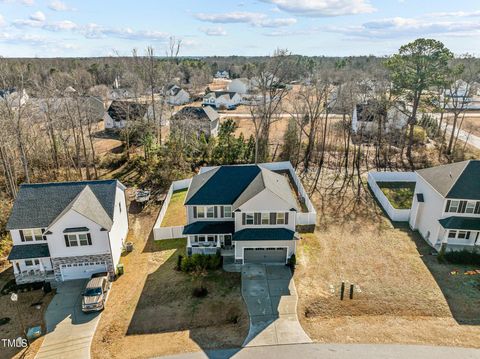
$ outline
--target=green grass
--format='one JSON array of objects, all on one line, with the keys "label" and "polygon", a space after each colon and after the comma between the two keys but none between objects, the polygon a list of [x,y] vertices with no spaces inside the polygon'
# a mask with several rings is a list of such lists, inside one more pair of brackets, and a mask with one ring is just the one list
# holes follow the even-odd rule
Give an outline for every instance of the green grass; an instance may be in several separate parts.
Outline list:
[{"label": "green grass", "polygon": [[412,205],[413,196],[415,187],[415,182],[377,182],[377,184],[394,208],[399,209],[410,209]]},{"label": "green grass", "polygon": [[174,192],[172,196],[165,215],[161,224],[161,227],[181,226],[186,224],[186,210],[184,204],[186,196],[188,189],[182,189]]}]

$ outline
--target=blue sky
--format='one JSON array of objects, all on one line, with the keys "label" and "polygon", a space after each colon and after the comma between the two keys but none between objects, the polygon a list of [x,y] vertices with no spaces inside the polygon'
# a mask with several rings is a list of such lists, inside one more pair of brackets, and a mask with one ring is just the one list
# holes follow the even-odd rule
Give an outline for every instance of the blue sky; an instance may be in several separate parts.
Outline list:
[{"label": "blue sky", "polygon": [[106,56],[119,54],[128,55],[135,47],[141,54],[148,45],[153,46],[159,56],[166,52],[168,39],[172,36],[182,41],[181,55],[269,55],[277,48],[286,48],[294,53],[308,55],[387,55],[395,52],[399,46],[418,37],[431,37],[442,41],[455,53],[480,55],[480,0],[453,1],[449,0],[253,0],[156,0],[132,0],[0,0],[0,55],[5,57]]}]

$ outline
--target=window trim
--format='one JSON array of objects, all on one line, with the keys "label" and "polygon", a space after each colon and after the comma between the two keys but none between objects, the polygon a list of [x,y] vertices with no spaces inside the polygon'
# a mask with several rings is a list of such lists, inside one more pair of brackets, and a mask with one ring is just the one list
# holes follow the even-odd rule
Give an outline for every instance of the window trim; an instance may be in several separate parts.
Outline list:
[{"label": "window trim", "polygon": [[[89,246],[94,244],[89,244],[89,240],[88,236],[91,232],[83,232],[79,233],[69,233],[64,235],[68,238],[68,243],[69,243],[68,247],[84,247]],[[84,236],[85,238],[86,239],[81,239],[80,236]],[[74,244],[72,246],[72,243],[76,243]],[[75,237],[73,238],[70,237]],[[83,242],[84,244],[81,243]]]},{"label": "window trim", "polygon": [[[460,200],[451,200],[450,203],[448,211],[450,213],[458,213],[458,211],[460,207]],[[454,203],[456,203],[456,204],[454,207]],[[455,208],[455,210],[452,209]]]},{"label": "window trim", "polygon": [[[270,213],[268,212],[262,212],[261,215],[261,219],[260,224],[263,225],[270,225]],[[266,220],[266,221],[264,224],[264,220]]]},{"label": "window trim", "polygon": [[[277,212],[276,217],[276,224],[279,225],[279,224],[281,225],[285,225],[286,215],[285,217],[285,212]],[[280,217],[282,218],[279,218]]]},{"label": "window trim", "polygon": [[205,207],[203,206],[197,206],[197,218],[206,218],[206,214]]},{"label": "window trim", "polygon": [[[228,205],[229,206],[223,206],[223,210],[224,218],[232,218],[233,216],[232,206]],[[228,209],[229,214],[227,217],[227,207]]]},{"label": "window trim", "polygon": [[[248,225],[254,225],[254,213],[246,213],[245,220],[245,224]],[[251,223],[248,222],[251,221]]]},{"label": "window trim", "polygon": [[[476,201],[467,201],[467,203],[465,207],[465,213],[470,214],[474,214],[474,213],[476,206]],[[469,206],[471,206],[470,209],[471,207],[471,212],[467,211],[469,210]]]},{"label": "window trim", "polygon": [[[25,242],[32,242],[43,241],[44,239],[43,233],[41,228],[30,228],[28,229],[23,229],[22,231]],[[35,235],[35,231],[39,231],[36,233]],[[32,239],[27,239],[29,237]]]},{"label": "window trim", "polygon": [[206,212],[205,210],[206,217],[204,218],[215,218],[215,206],[206,206]]}]

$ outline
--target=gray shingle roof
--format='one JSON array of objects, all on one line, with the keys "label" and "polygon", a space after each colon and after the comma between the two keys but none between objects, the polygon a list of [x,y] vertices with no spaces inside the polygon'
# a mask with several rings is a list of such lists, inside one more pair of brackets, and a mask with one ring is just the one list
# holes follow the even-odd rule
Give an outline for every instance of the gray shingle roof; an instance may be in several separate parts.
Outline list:
[{"label": "gray shingle roof", "polygon": [[175,118],[184,118],[186,119],[191,118],[199,120],[203,120],[214,121],[218,119],[219,115],[214,109],[209,106],[203,107],[185,106],[174,115]]},{"label": "gray shingle roof", "polygon": [[39,258],[50,257],[49,247],[47,243],[38,243],[34,244],[29,244],[17,245],[13,246],[8,257],[8,260],[28,259],[33,258]]},{"label": "gray shingle roof", "polygon": [[234,210],[265,189],[268,189],[275,194],[288,203],[291,208],[297,209],[297,204],[287,179],[281,175],[255,165],[234,165],[230,166],[220,166],[198,175],[193,178],[187,194],[185,204],[188,205],[233,205]]},{"label": "gray shingle roof", "polygon": [[[116,188],[119,183],[117,180],[103,180],[101,181],[65,182],[56,183],[24,184],[21,185],[7,224],[7,229],[46,228],[68,207],[75,207],[74,208],[103,226],[113,220],[115,201]],[[97,203],[89,204],[90,200]],[[88,186],[89,190],[83,191]],[[99,212],[101,217],[96,217]],[[102,209],[106,216],[102,214]]]},{"label": "gray shingle roof", "polygon": [[418,170],[417,173],[423,178],[438,192],[445,198],[467,199],[480,200],[480,160],[471,160],[455,163]]},{"label": "gray shingle roof", "polygon": [[115,121],[137,120],[143,118],[147,112],[148,106],[144,104],[128,101],[122,101],[114,100],[110,105],[107,111],[108,115]]},{"label": "gray shingle roof", "polygon": [[251,229],[244,229],[234,233],[233,240],[238,241],[246,241],[269,240],[295,240],[295,232],[284,228],[253,228]]},{"label": "gray shingle roof", "polygon": [[201,234],[230,234],[234,232],[234,221],[198,221],[188,225],[184,227],[183,233],[184,235]]}]

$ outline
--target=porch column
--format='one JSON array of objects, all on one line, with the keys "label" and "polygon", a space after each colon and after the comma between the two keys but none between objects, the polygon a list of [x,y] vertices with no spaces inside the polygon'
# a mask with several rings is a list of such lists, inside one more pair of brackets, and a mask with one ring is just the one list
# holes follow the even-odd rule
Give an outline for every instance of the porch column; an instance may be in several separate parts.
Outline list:
[{"label": "porch column", "polygon": [[191,241],[190,237],[192,236],[188,235],[187,238],[187,247],[191,247]]},{"label": "porch column", "polygon": [[215,235],[216,241],[216,247],[219,248],[221,247],[221,244],[220,235]]}]

